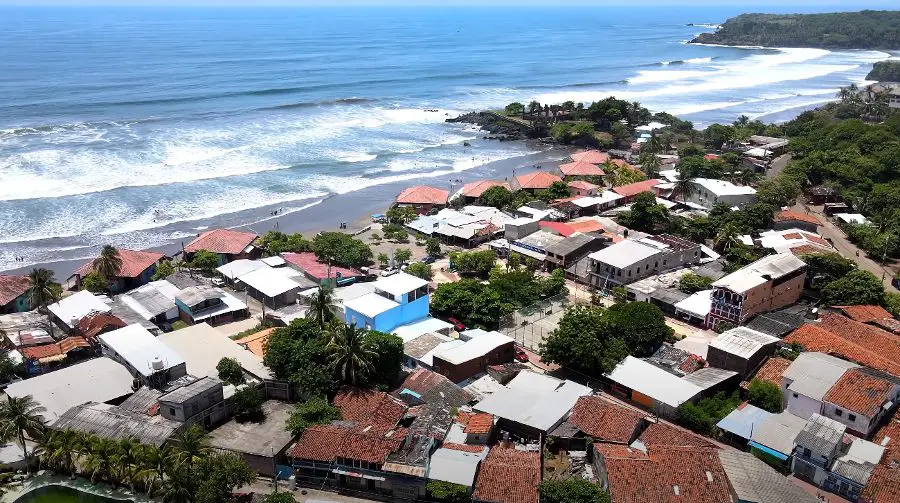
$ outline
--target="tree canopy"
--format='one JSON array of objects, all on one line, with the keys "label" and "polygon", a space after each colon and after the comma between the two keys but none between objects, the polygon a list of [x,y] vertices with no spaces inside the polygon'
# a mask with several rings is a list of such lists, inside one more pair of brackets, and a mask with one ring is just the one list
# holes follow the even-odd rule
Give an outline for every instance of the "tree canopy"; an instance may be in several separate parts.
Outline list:
[{"label": "tree canopy", "polygon": [[373,256],[370,247],[362,241],[342,232],[322,232],[313,239],[312,249],[319,261],[350,267],[359,267],[367,265],[371,262]]},{"label": "tree canopy", "polygon": [[879,278],[870,272],[862,270],[854,270],[844,276],[826,285],[822,290],[822,296],[823,302],[829,305],[881,305],[884,300],[884,288]]},{"label": "tree canopy", "polygon": [[539,487],[540,499],[541,503],[610,503],[609,495],[596,484],[582,478],[573,477],[563,480],[546,480],[541,483]]},{"label": "tree canopy", "polygon": [[751,404],[773,413],[781,413],[783,405],[783,393],[779,386],[767,381],[762,381],[758,379],[753,379],[750,383],[748,389],[748,397]]}]

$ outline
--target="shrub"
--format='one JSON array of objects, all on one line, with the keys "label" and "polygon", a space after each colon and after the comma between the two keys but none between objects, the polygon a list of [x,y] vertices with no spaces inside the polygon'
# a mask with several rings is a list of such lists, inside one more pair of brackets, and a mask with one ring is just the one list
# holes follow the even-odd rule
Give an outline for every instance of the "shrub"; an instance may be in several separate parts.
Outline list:
[{"label": "shrub", "polygon": [[264,418],[264,414],[262,408],[265,398],[262,392],[251,386],[246,386],[235,393],[233,397],[233,412],[236,420],[241,421],[258,421]]},{"label": "shrub", "polygon": [[244,383],[245,381],[242,368],[238,361],[233,358],[221,358],[216,367],[218,373],[219,379],[228,384],[239,385]]},{"label": "shrub", "polygon": [[781,413],[783,405],[783,396],[780,387],[770,382],[753,379],[750,384],[748,389],[749,395],[749,402],[753,405],[773,413]]}]

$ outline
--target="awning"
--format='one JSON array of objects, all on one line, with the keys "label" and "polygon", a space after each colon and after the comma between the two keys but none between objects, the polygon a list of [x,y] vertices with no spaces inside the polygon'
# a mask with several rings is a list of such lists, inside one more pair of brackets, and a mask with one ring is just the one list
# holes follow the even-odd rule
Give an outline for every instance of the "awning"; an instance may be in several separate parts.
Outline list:
[{"label": "awning", "polygon": [[340,475],[345,475],[353,477],[367,479],[367,480],[386,481],[385,477],[369,475],[353,472],[348,471],[335,468],[331,472]]},{"label": "awning", "polygon": [[749,447],[750,446],[758,449],[778,459],[783,460],[787,460],[789,456],[774,450],[761,444],[759,444],[753,441],[748,442]]}]

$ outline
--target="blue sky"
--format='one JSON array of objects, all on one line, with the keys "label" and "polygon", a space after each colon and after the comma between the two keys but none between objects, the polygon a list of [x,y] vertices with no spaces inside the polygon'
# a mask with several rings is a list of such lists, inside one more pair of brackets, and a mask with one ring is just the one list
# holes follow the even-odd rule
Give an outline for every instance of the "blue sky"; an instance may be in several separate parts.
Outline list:
[{"label": "blue sky", "polygon": [[[345,5],[407,5],[416,6],[433,5],[513,5],[552,6],[564,4],[591,5],[595,6],[610,5],[651,5],[660,6],[711,5],[722,6],[722,0],[534,0],[294,0],[0,0],[0,5],[15,5],[30,6],[45,5],[68,6],[96,5],[113,6],[161,6],[165,5],[196,6],[255,6],[264,5],[297,6],[324,5],[330,6]],[[745,6],[747,11],[759,12],[774,7],[783,10],[792,6],[801,7],[805,10],[857,10],[869,8],[896,9],[898,5],[897,0],[864,0],[850,4],[845,0],[762,0],[729,2],[729,6],[734,7]]]}]

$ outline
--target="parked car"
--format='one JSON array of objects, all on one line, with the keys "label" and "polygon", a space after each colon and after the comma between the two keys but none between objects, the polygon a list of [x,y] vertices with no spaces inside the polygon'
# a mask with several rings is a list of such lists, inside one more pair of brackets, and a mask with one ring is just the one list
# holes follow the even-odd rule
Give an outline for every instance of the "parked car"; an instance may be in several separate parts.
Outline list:
[{"label": "parked car", "polygon": [[391,269],[386,269],[381,272],[381,276],[384,277],[390,276],[398,273],[400,269],[394,268],[389,268]]},{"label": "parked car", "polygon": [[459,332],[461,332],[465,330],[466,329],[465,325],[455,318],[453,317],[448,317],[447,320],[449,323],[453,324],[455,329]]},{"label": "parked car", "polygon": [[516,347],[515,350],[515,359],[520,362],[524,363],[529,361],[529,358],[526,352],[520,347]]},{"label": "parked car", "polygon": [[434,263],[436,260],[436,258],[432,256],[426,256],[421,259],[420,260],[421,263],[428,264]]}]

